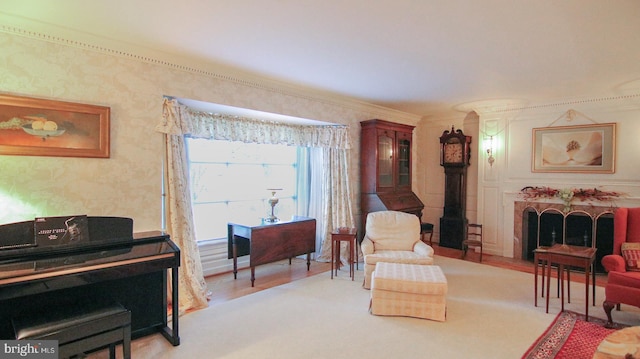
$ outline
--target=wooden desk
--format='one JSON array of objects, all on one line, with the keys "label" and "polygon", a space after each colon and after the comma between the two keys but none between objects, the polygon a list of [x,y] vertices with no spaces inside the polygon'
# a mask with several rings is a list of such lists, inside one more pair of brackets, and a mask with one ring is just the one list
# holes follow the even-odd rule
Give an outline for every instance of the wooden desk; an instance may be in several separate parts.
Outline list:
[{"label": "wooden desk", "polygon": [[[340,264],[340,242],[345,241],[349,242],[349,258],[350,276],[353,282],[355,276],[354,267],[354,254],[357,262],[357,245],[356,241],[357,235],[357,228],[340,228],[335,230],[331,234],[332,239],[331,272],[331,279],[333,279],[334,271],[334,262],[335,264],[335,271],[336,277]],[[337,246],[337,250],[333,249]]]},{"label": "wooden desk", "polygon": [[255,266],[265,264],[288,258],[291,264],[291,258],[307,253],[307,268],[310,269],[310,253],[315,252],[316,232],[316,220],[312,218],[295,216],[290,220],[285,220],[273,223],[266,222],[260,219],[252,223],[239,224],[235,223],[228,223],[228,259],[233,258],[234,274],[234,279],[237,279],[237,257],[250,254],[251,280],[251,285],[254,286],[255,278]]},{"label": "wooden desk", "polygon": [[[583,268],[585,272],[585,317],[588,322],[589,294],[589,278],[590,270],[594,262],[597,248],[559,244],[555,244],[544,251],[544,255],[547,259],[546,268],[546,278],[547,276],[546,289],[547,294],[546,301],[546,312],[548,313],[549,304],[550,276],[551,266],[554,264],[558,265],[559,276],[558,280],[561,285],[561,310],[564,310],[564,286],[562,283],[564,279],[564,270],[565,266],[573,266]],[[593,301],[595,305],[595,269],[592,273],[593,297]]]}]

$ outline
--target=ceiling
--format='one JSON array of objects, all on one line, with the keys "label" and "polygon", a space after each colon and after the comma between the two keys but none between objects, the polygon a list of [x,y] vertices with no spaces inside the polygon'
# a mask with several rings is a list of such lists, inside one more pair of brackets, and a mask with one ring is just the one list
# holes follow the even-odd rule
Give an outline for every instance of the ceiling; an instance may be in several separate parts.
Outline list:
[{"label": "ceiling", "polygon": [[131,48],[138,53],[154,51],[173,61],[196,63],[313,91],[343,96],[421,116],[430,116],[471,108],[478,103],[512,103],[531,104],[618,95],[628,91],[640,91],[640,0],[244,0],[93,0],[1,0],[0,20],[48,34],[62,34],[77,41],[99,41],[113,48]]}]

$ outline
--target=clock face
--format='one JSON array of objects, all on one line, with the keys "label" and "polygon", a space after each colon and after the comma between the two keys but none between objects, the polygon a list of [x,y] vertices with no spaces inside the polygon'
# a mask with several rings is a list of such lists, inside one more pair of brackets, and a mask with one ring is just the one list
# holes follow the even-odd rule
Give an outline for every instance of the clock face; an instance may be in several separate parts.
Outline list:
[{"label": "clock face", "polygon": [[446,143],[444,147],[444,163],[463,163],[463,155],[462,144],[459,142],[454,142],[452,143]]}]

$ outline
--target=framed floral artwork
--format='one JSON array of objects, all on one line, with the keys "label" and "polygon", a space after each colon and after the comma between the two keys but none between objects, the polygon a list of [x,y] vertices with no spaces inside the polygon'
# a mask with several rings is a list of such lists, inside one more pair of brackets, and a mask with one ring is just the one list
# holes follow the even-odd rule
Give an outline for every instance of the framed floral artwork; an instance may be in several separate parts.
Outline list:
[{"label": "framed floral artwork", "polygon": [[532,172],[571,172],[594,173],[615,173],[615,159],[616,145],[615,141],[616,123],[605,123],[603,124],[533,128]]},{"label": "framed floral artwork", "polygon": [[108,158],[110,154],[110,107],[16,96],[0,94],[0,155],[54,156],[71,157],[87,157]]}]

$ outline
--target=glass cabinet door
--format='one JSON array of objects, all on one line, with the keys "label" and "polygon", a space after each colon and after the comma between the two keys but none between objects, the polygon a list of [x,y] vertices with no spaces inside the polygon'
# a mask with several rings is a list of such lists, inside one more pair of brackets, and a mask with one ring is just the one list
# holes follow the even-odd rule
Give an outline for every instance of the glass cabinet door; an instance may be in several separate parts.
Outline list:
[{"label": "glass cabinet door", "polygon": [[383,133],[378,136],[378,182],[378,187],[393,187],[393,138]]},{"label": "glass cabinet door", "polygon": [[410,134],[398,133],[398,152],[397,156],[398,180],[397,186],[411,186],[411,158],[410,154],[411,146],[411,141]]}]

